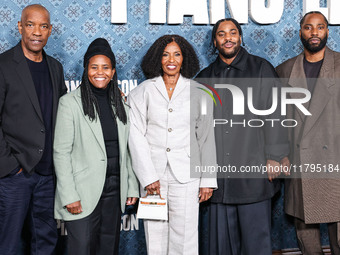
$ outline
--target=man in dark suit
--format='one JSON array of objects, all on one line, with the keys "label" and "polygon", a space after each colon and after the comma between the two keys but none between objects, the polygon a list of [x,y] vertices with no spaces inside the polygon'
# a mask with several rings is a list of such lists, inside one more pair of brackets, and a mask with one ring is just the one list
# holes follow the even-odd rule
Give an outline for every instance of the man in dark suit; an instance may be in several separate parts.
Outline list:
[{"label": "man in dark suit", "polygon": [[[331,250],[333,254],[340,254],[339,238],[340,210],[340,183],[339,179],[340,133],[340,107],[339,103],[340,93],[340,54],[329,49],[326,45],[329,33],[327,19],[321,12],[309,12],[303,17],[300,23],[300,38],[305,50],[299,55],[283,63],[276,68],[278,74],[281,78],[285,78],[284,82],[287,87],[308,89],[311,93],[311,100],[305,104],[312,116],[305,116],[297,107],[289,107],[287,111],[287,118],[296,120],[298,125],[289,131],[290,149],[290,161],[296,166],[302,166],[291,172],[291,178],[285,180],[285,212],[294,217],[294,221],[299,245],[303,254],[322,254],[319,223],[327,223]],[[291,94],[291,98],[298,98],[299,94]]]},{"label": "man in dark suit", "polygon": [[54,194],[54,185],[52,151],[53,133],[59,97],[66,92],[62,66],[58,61],[45,54],[43,48],[46,44],[52,29],[49,12],[42,5],[29,5],[22,12],[21,19],[18,23],[18,28],[22,38],[16,46],[0,55],[0,216],[0,254],[17,254],[22,227],[27,216],[32,236],[31,243],[32,254],[54,254],[57,238],[57,227],[53,216]]}]

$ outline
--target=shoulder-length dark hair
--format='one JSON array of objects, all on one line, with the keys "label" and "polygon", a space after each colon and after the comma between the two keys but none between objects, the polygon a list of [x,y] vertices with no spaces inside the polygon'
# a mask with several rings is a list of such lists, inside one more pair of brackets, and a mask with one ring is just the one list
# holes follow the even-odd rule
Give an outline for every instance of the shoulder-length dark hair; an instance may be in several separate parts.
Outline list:
[{"label": "shoulder-length dark hair", "polygon": [[[83,107],[84,115],[87,115],[91,121],[96,120],[96,111],[100,116],[100,111],[98,103],[96,98],[92,91],[91,86],[94,86],[90,82],[88,78],[88,62],[87,62],[83,73],[82,80],[80,87],[81,91],[81,98]],[[111,104],[115,109],[114,111],[112,107],[112,116],[115,117],[117,116],[122,123],[127,124],[127,115],[124,107],[122,98],[121,93],[118,87],[117,72],[115,72],[113,78],[110,82],[108,96]],[[115,68],[115,60],[114,63],[111,59],[112,64],[112,68]]]},{"label": "shoulder-length dark hair", "polygon": [[143,58],[141,65],[144,74],[148,79],[163,75],[162,64],[161,66],[162,57],[164,50],[168,44],[172,42],[176,42],[179,46],[182,52],[183,58],[182,66],[180,71],[181,75],[187,78],[193,78],[200,69],[199,65],[199,61],[195,51],[191,45],[187,40],[182,37],[178,35],[164,35],[156,40],[149,49],[146,54]]}]

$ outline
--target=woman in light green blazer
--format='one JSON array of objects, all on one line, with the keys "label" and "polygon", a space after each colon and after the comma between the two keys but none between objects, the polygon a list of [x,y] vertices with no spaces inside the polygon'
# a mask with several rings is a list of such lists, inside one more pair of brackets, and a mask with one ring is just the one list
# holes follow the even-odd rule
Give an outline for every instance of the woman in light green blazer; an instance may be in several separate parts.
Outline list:
[{"label": "woman in light green blazer", "polygon": [[98,38],[91,43],[84,57],[84,71],[80,88],[60,98],[56,123],[54,145],[54,162],[57,179],[55,202],[55,218],[65,220],[68,233],[68,254],[118,254],[119,246],[120,217],[126,205],[131,205],[135,203],[139,195],[138,190],[138,183],[131,167],[131,161],[127,143],[129,130],[128,107],[122,99],[117,83],[117,77],[115,68],[116,64],[115,57],[106,39]]}]

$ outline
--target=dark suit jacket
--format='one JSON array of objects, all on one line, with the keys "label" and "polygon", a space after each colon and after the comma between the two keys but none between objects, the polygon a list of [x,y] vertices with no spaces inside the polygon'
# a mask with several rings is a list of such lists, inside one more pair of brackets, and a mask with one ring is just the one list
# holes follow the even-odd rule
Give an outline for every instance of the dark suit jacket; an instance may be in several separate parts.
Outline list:
[{"label": "dark suit jacket", "polygon": [[[43,154],[45,143],[45,128],[39,103],[35,88],[28,65],[21,46],[21,41],[16,46],[0,55],[0,178],[6,176],[13,170],[18,167],[22,167],[26,172],[32,172],[34,167],[40,160]],[[58,102],[59,98],[66,92],[62,65],[56,60],[43,52],[48,64],[53,88],[53,121],[52,125],[54,128]]]}]

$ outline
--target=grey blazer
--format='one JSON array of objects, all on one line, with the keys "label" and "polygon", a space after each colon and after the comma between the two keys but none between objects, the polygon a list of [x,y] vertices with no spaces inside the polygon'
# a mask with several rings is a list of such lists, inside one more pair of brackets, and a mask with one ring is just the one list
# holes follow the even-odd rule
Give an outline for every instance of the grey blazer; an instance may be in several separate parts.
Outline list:
[{"label": "grey blazer", "polygon": [[[83,112],[80,89],[76,90],[64,96],[60,99],[56,124],[54,146],[54,160],[57,183],[55,199],[55,219],[72,220],[80,219],[89,215],[95,208],[101,196],[106,174],[107,159],[103,135],[99,118],[97,120],[91,121]],[[126,126],[117,117],[116,122],[117,122],[119,145],[120,167],[121,208],[124,213],[126,197],[139,197],[138,183],[131,166],[131,161],[127,142],[129,131],[129,120]],[[81,200],[83,212],[77,215],[73,215],[66,210],[65,205]],[[128,115],[128,106],[125,104],[125,109]]]},{"label": "grey blazer", "polygon": [[[169,164],[175,176],[180,183],[186,183],[196,178],[200,178],[200,187],[206,187],[217,188],[216,173],[211,173],[194,172],[194,166],[216,166],[216,153],[213,120],[213,103],[210,97],[204,92],[196,87],[203,86],[196,82],[180,76],[173,94],[171,100],[169,99],[162,76],[144,81],[136,88],[129,93],[129,102],[131,106],[130,115],[131,121],[129,143],[131,150],[133,168],[141,184],[142,188],[160,179],[166,168],[167,164]],[[201,96],[207,97],[207,115],[200,115],[201,105]]]},{"label": "grey blazer", "polygon": [[[295,108],[289,107],[287,113],[287,118],[298,120],[298,126],[290,130],[289,137],[291,149],[290,158],[291,163],[298,166],[302,165],[302,173],[291,171],[292,178],[285,180],[285,209],[286,213],[304,220],[307,224],[329,222],[336,222],[340,221],[340,134],[340,54],[331,50],[326,48],[324,60],[310,102],[305,105],[313,116],[306,116],[299,110]],[[287,61],[277,67],[277,73],[282,78],[288,78],[285,82],[285,86],[292,87],[302,87],[308,89],[303,66],[304,53]],[[322,178],[315,178],[311,172],[311,167],[316,167],[321,166],[322,172],[326,171]],[[326,175],[330,168],[328,164],[332,164],[334,169],[332,175]],[[292,99],[301,96],[300,93],[291,94]],[[323,173],[313,173],[320,176]],[[338,171],[334,170],[337,165]]]}]

